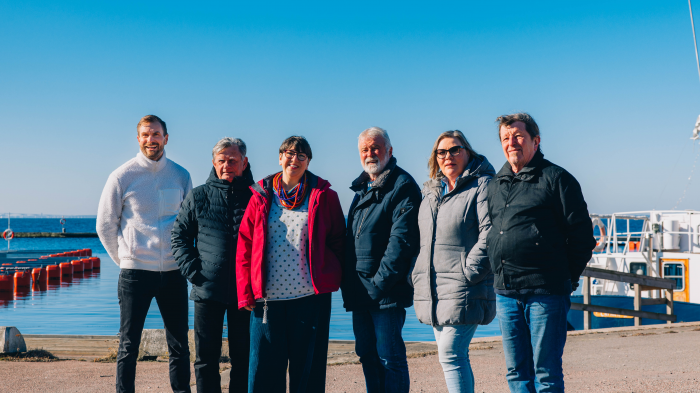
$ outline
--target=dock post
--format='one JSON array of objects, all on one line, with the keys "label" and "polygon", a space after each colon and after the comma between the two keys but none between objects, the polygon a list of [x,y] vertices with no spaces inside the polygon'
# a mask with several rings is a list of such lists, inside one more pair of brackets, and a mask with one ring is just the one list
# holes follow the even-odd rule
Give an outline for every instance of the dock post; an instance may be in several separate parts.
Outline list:
[{"label": "dock post", "polygon": [[[634,284],[634,310],[637,311],[641,311],[641,285],[639,284]],[[634,326],[641,326],[641,318],[639,317],[634,317]]]},{"label": "dock post", "polygon": [[[672,315],[674,311],[673,289],[666,289],[666,307],[667,315]],[[671,324],[672,322],[667,320],[667,324]]]},{"label": "dock post", "polygon": [[[583,300],[583,304],[587,305],[591,304],[591,281],[589,276],[583,276],[583,285],[582,290]],[[583,311],[583,330],[591,330],[591,311]]]}]

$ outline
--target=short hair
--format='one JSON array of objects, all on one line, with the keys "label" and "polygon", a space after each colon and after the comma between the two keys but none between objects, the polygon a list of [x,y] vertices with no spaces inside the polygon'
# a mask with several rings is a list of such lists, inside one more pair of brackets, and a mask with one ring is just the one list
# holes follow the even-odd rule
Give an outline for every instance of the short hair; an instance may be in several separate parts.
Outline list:
[{"label": "short hair", "polygon": [[225,137],[220,140],[217,143],[214,147],[212,151],[212,156],[213,158],[219,153],[223,150],[229,147],[233,146],[237,146],[238,149],[242,157],[246,157],[247,147],[244,141],[238,138]]},{"label": "short hair", "polygon": [[437,162],[437,151],[440,141],[448,137],[457,138],[471,157],[479,156],[471,146],[464,135],[460,130],[452,130],[441,133],[435,142],[428,163],[429,174],[430,178],[435,179],[439,171],[439,166]]},{"label": "short hair", "polygon": [[149,115],[142,117],[137,125],[137,134],[139,131],[139,129],[142,125],[147,124],[158,122],[160,123],[163,129],[164,133],[164,135],[168,135],[167,128],[166,124],[162,119],[155,115]]},{"label": "short hair", "polygon": [[540,135],[539,127],[532,116],[527,113],[523,112],[521,113],[517,113],[506,115],[499,116],[496,120],[498,124],[498,129],[499,141],[500,139],[500,129],[502,125],[510,126],[514,123],[519,121],[524,123],[527,131],[531,138],[535,139],[534,138]]},{"label": "short hair", "polygon": [[390,138],[387,131],[379,127],[371,127],[364,130],[358,137],[358,143],[362,138],[369,137],[374,137],[381,136],[384,141],[384,145],[387,150],[392,147],[391,143]]},{"label": "short hair", "polygon": [[312,158],[312,151],[310,146],[307,140],[302,136],[290,136],[284,140],[279,149],[279,153],[281,154],[288,150],[293,150],[299,153],[305,154],[310,161]]}]

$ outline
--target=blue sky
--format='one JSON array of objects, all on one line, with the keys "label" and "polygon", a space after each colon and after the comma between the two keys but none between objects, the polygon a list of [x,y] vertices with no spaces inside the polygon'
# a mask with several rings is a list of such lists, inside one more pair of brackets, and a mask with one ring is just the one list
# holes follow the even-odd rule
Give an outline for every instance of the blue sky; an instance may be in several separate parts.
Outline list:
[{"label": "blue sky", "polygon": [[[167,121],[170,134],[167,155],[190,171],[195,185],[202,184],[211,169],[211,147],[224,135],[245,139],[256,180],[278,170],[277,150],[283,138],[297,133],[307,137],[315,154],[309,169],[332,182],[346,211],[352,198],[348,186],[361,171],[356,140],[358,133],[372,125],[388,129],[398,162],[421,183],[427,179],[427,157],[439,132],[460,128],[475,148],[499,169],[504,162],[494,121],[498,115],[528,110],[540,124],[544,156],[572,172],[581,182],[591,213],[673,208],[686,187],[698,147],[688,139],[700,109],[700,94],[687,1],[657,1],[327,2],[190,2],[0,1],[0,154],[3,169],[0,178],[0,212],[95,215],[100,194],[109,173],[137,153],[135,126],[141,116],[155,113]],[[700,172],[691,181],[679,209],[700,209]]]}]

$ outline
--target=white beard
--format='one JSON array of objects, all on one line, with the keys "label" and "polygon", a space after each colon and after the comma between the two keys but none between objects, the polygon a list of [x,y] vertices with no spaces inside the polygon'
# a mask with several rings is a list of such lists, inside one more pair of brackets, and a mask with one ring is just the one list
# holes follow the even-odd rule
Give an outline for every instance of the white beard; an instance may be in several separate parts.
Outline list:
[{"label": "white beard", "polygon": [[376,163],[369,163],[368,161],[376,159],[376,157],[370,157],[365,160],[362,165],[364,170],[367,174],[374,175],[378,175],[383,171],[389,160],[388,154],[384,159],[379,161]]}]

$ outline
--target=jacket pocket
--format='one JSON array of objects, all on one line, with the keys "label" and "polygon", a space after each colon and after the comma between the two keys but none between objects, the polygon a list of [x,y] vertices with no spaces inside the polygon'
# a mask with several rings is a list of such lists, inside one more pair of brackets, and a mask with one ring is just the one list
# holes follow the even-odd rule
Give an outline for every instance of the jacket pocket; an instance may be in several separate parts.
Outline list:
[{"label": "jacket pocket", "polygon": [[170,216],[178,214],[182,200],[182,190],[178,189],[166,189],[162,190],[159,190],[159,216]]},{"label": "jacket pocket", "polygon": [[362,274],[365,278],[370,278],[375,275],[380,263],[370,258],[358,258],[356,265],[356,271]]},{"label": "jacket pocket", "polygon": [[464,252],[464,251],[460,253],[460,264],[464,275],[465,281],[467,285],[468,286],[470,282],[470,278],[471,274],[467,267],[467,252]]}]

